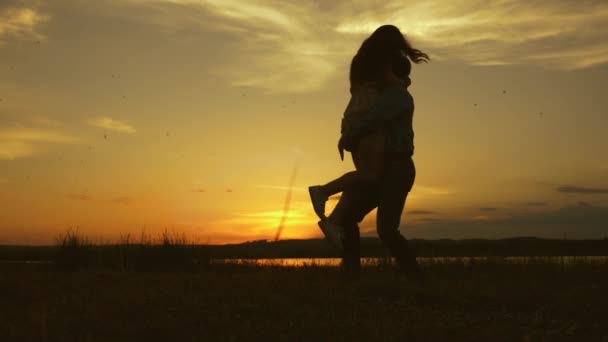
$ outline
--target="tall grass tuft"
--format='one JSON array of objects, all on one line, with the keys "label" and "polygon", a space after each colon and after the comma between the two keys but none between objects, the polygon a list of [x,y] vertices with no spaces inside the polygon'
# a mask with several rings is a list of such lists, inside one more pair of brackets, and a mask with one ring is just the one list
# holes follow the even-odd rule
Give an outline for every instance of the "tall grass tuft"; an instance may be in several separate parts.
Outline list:
[{"label": "tall grass tuft", "polygon": [[205,248],[194,244],[185,234],[166,230],[156,237],[147,234],[143,231],[138,241],[132,238],[130,234],[121,234],[119,244],[95,246],[89,238],[75,230],[69,229],[66,233],[56,238],[56,248],[53,258],[53,267],[59,270],[76,271],[91,269],[106,269],[126,271],[146,271],[150,272],[157,271],[167,272],[178,271],[191,271],[205,269],[211,264],[211,260]]},{"label": "tall grass tuft", "polygon": [[66,233],[56,238],[57,249],[54,255],[53,264],[57,269],[67,271],[76,271],[86,269],[90,267],[93,260],[93,244],[88,237],[79,232],[78,228],[74,229],[76,230],[68,229]]},{"label": "tall grass tuft", "polygon": [[192,267],[192,258],[190,258],[188,251],[188,241],[184,234],[180,234],[175,232],[169,232],[166,228],[157,241],[156,241],[142,232],[140,243],[137,247],[135,252],[134,263],[131,267],[137,270],[144,271],[178,271],[187,270]]}]

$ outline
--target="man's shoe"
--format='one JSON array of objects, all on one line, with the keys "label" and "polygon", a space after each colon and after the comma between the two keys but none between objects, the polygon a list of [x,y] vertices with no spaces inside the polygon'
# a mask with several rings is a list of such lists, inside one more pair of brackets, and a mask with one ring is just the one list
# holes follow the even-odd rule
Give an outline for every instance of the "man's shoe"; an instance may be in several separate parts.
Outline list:
[{"label": "man's shoe", "polygon": [[321,220],[326,219],[325,212],[325,205],[328,198],[322,191],[320,186],[311,186],[308,188],[313,208],[315,212]]},{"label": "man's shoe", "polygon": [[340,226],[333,223],[327,220],[322,220],[318,222],[319,226],[326,238],[338,251],[342,252],[344,249],[343,243],[344,235],[344,229]]}]

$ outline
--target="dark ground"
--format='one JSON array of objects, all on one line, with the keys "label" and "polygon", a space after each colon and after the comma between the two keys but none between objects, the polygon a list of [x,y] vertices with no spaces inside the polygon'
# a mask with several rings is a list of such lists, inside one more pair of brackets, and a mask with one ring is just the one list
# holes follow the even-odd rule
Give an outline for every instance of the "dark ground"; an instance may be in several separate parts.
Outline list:
[{"label": "dark ground", "polygon": [[[608,239],[584,240],[572,240],[546,239],[531,237],[512,238],[495,240],[476,239],[458,240],[443,239],[439,240],[410,240],[410,244],[415,250],[417,256],[426,257],[510,256],[608,256]],[[194,257],[207,256],[213,258],[308,258],[341,257],[326,241],[319,239],[310,239],[308,240],[284,240],[276,242],[256,241],[238,244],[218,245],[197,245],[187,242],[189,253],[199,254]],[[58,246],[0,246],[0,261],[9,260],[52,260],[55,256]],[[116,253],[118,248],[128,251],[141,247],[149,247],[155,243],[163,245],[163,237],[154,241],[132,241],[128,244],[101,245],[91,244],[86,247],[100,254]],[[361,241],[361,253],[363,257],[382,257],[387,255],[387,251],[378,238],[363,237]],[[175,241],[169,235],[168,245],[180,245],[180,241]],[[68,239],[72,237],[82,240],[86,240],[85,236],[75,235],[70,236],[68,231]]]},{"label": "dark ground", "polygon": [[334,268],[311,267],[299,268],[240,266],[220,266],[193,272],[141,272],[95,271],[63,272],[13,268],[0,271],[0,341],[231,341],[254,340],[311,341],[608,341],[608,263],[587,261],[566,265],[537,262],[531,259],[528,263],[510,264],[503,261],[491,261],[469,264],[454,262],[425,265],[427,280],[423,285],[397,276],[386,266],[366,267],[358,281],[346,279]]}]

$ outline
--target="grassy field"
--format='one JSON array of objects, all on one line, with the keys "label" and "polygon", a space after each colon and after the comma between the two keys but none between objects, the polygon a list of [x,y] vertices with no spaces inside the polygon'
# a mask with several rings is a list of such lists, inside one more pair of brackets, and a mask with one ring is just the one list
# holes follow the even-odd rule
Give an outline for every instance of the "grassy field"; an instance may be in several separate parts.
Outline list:
[{"label": "grassy field", "polygon": [[424,265],[428,279],[423,285],[395,275],[389,266],[365,267],[359,280],[345,279],[337,268],[317,267],[292,268],[224,265],[196,271],[173,272],[89,271],[66,272],[20,269],[0,270],[0,336],[2,341],[238,341],[247,340],[314,341],[608,341],[608,264],[604,261],[581,260],[567,265],[529,260],[523,263],[513,264],[498,260],[468,263],[456,261]]}]

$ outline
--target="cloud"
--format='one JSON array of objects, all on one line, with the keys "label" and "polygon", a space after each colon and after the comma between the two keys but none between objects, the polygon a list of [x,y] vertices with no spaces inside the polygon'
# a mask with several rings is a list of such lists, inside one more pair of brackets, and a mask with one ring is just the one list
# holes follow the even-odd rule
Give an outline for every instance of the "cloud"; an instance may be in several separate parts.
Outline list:
[{"label": "cloud", "polygon": [[112,203],[125,205],[130,204],[133,202],[132,198],[125,196],[119,196],[121,197],[116,197],[111,200]]},{"label": "cloud", "polygon": [[491,218],[485,215],[475,215],[477,216],[473,216],[472,219],[476,221],[486,221],[490,219]]},{"label": "cloud", "polygon": [[411,193],[411,196],[422,198],[441,196],[449,195],[453,192],[446,188],[439,187],[435,186],[431,186],[419,184],[415,184]]},{"label": "cloud", "polygon": [[277,190],[286,191],[290,189],[288,186],[278,186],[270,185],[261,184],[254,186],[258,188]]},{"label": "cloud", "polygon": [[17,127],[0,128],[0,160],[12,160],[33,155],[39,151],[37,146],[50,143],[61,144],[74,143],[78,141],[78,138],[62,133],[54,130],[16,126]]},{"label": "cloud", "polygon": [[68,198],[75,201],[87,201],[103,202],[116,204],[123,205],[127,205],[132,203],[133,199],[127,196],[121,196],[113,198],[108,200],[100,199],[96,199],[86,194],[79,194],[75,193],[77,194],[71,194],[67,195]]},{"label": "cloud", "polygon": [[20,127],[13,128],[0,128],[0,140],[11,141],[38,142],[72,143],[78,141],[78,139],[74,137],[56,131],[43,129]]},{"label": "cloud", "polygon": [[137,131],[133,127],[126,123],[107,117],[101,117],[94,119],[87,122],[88,124],[96,127],[121,133],[134,133]]},{"label": "cloud", "polygon": [[[281,218],[284,214],[282,210],[277,210],[273,211],[256,212],[248,213],[239,213],[234,215],[238,217],[249,218],[266,218],[277,219]],[[309,217],[302,212],[294,211],[290,211],[289,217],[294,218],[300,218]]]},{"label": "cloud", "polygon": [[424,215],[435,214],[435,212],[426,210],[412,210],[407,212],[409,213],[407,214],[416,215]]},{"label": "cloud", "polygon": [[260,185],[255,185],[255,187],[259,188],[275,190],[282,191],[286,191],[290,190],[299,192],[306,191],[307,191],[307,189],[300,187],[291,187],[278,185],[274,185],[258,184]]},{"label": "cloud", "polygon": [[567,186],[561,186],[556,189],[557,191],[561,193],[572,194],[608,194],[608,189],[606,188],[590,188],[574,186],[569,186],[565,185]]},{"label": "cloud", "polygon": [[33,155],[35,152],[34,147],[30,144],[20,141],[4,141],[0,140],[0,160],[12,160],[29,156]]},{"label": "cloud", "polygon": [[37,31],[38,27],[50,19],[48,15],[43,14],[34,8],[11,6],[10,5],[6,6],[0,5],[0,45],[8,38],[31,36],[35,39],[41,40],[45,37]]},{"label": "cloud", "polygon": [[83,194],[72,194],[68,195],[68,197],[69,199],[77,201],[90,201],[91,199],[91,197],[87,195]]},{"label": "cloud", "polygon": [[339,79],[345,81],[351,59],[363,40],[380,25],[391,23],[400,27],[411,39],[415,46],[429,53],[434,59],[476,65],[539,65],[566,70],[586,68],[608,62],[608,3],[598,0],[566,3],[551,0],[529,1],[524,0],[490,1],[475,0],[461,1],[430,0],[422,2],[405,2],[398,0],[388,0],[381,3],[358,0],[322,2],[237,0],[124,0],[116,10],[128,19],[142,21],[154,27],[173,39],[191,39],[195,36],[207,38],[203,44],[214,44],[214,49],[223,51],[221,60],[213,72],[236,86],[253,87],[272,92],[307,92],[322,89],[329,82]]},{"label": "cloud", "polygon": [[494,212],[499,210],[499,208],[491,207],[483,207],[479,208],[479,211],[484,212]]},{"label": "cloud", "polygon": [[402,228],[402,232],[409,237],[424,238],[497,238],[520,236],[533,236],[551,238],[603,238],[608,236],[607,224],[608,220],[608,206],[599,206],[584,202],[575,203],[558,209],[541,212],[523,213],[515,214],[508,217],[493,218],[485,216],[477,216],[468,220],[454,219],[424,220],[408,223]]},{"label": "cloud", "polygon": [[535,207],[545,206],[549,204],[546,202],[527,202],[523,204],[526,206]]},{"label": "cloud", "polygon": [[[186,27],[190,32],[193,28],[223,38],[216,44],[230,50],[220,64],[212,72],[228,80],[232,85],[242,87],[253,87],[270,92],[288,92],[293,93],[317,90],[335,75],[336,64],[346,61],[335,57],[354,52],[354,47],[346,49],[342,48],[343,40],[329,38],[340,35],[331,29],[331,23],[326,20],[332,16],[328,13],[319,12],[317,4],[306,2],[272,2],[237,0],[202,0],[198,1],[184,0],[131,0],[130,2],[149,12],[149,22],[164,30],[179,37]],[[148,10],[155,7],[155,11]],[[345,62],[344,72],[347,66]]]},{"label": "cloud", "polygon": [[336,29],[340,32],[355,34],[367,34],[384,23],[392,23],[400,27],[424,49],[445,60],[460,60],[476,65],[541,64],[563,69],[580,69],[608,62],[608,3],[599,0],[567,3],[549,0],[533,1],[518,0],[492,1],[471,0],[462,2],[448,2],[441,0],[433,0],[399,5],[394,0],[381,7],[376,4],[353,6],[353,14],[342,19]]},{"label": "cloud", "polygon": [[9,179],[4,178],[0,178],[0,184],[5,184],[10,182]]},{"label": "cloud", "polygon": [[206,191],[205,189],[199,188],[197,189],[192,190],[192,192],[199,193],[205,193]]},{"label": "cloud", "polygon": [[274,7],[250,1],[236,0],[168,0],[170,2],[184,4],[197,4],[206,5],[208,9],[224,17],[258,24],[264,24],[289,29],[295,24],[293,19],[280,11]]},{"label": "cloud", "polygon": [[65,125],[61,122],[44,116],[34,116],[29,119],[31,123],[44,126],[55,127],[61,127]]}]

